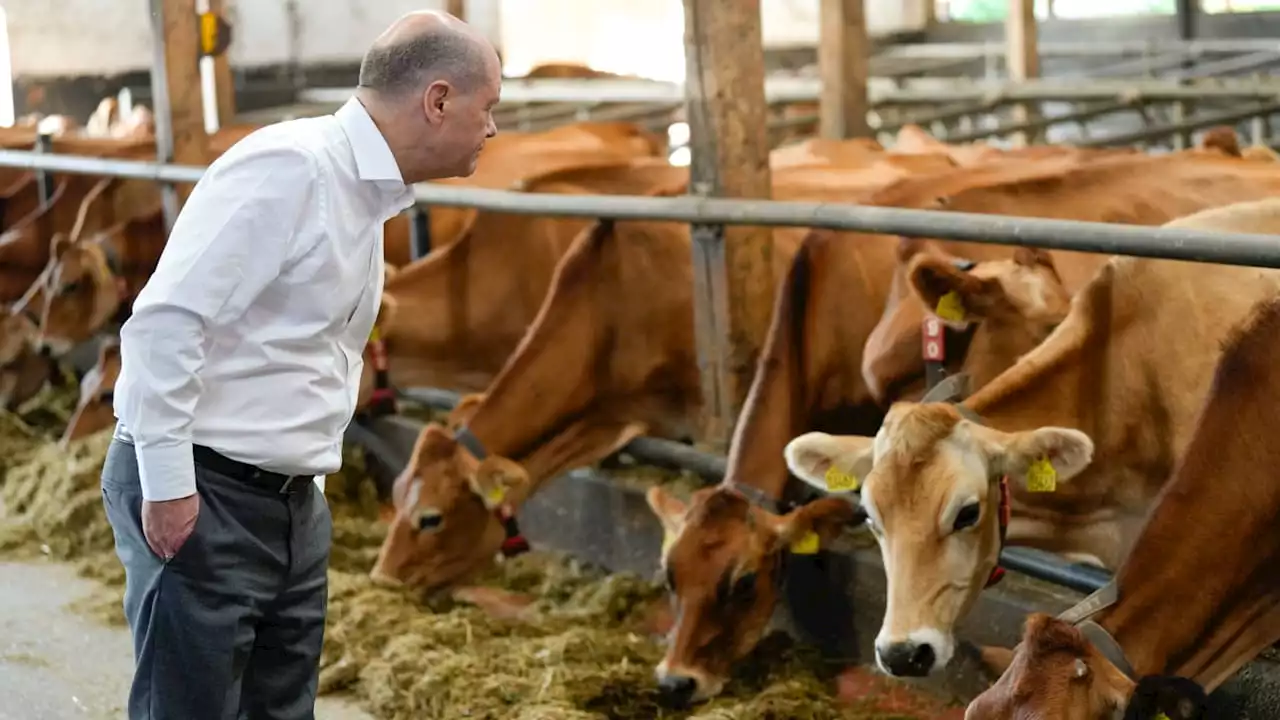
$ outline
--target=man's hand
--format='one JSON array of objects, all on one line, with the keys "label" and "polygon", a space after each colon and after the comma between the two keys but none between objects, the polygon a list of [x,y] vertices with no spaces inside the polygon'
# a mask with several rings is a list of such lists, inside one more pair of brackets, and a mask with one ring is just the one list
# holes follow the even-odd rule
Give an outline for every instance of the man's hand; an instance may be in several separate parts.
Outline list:
[{"label": "man's hand", "polygon": [[144,535],[149,546],[156,555],[166,561],[173,557],[193,532],[200,507],[198,492],[187,497],[159,502],[143,501],[141,514]]}]

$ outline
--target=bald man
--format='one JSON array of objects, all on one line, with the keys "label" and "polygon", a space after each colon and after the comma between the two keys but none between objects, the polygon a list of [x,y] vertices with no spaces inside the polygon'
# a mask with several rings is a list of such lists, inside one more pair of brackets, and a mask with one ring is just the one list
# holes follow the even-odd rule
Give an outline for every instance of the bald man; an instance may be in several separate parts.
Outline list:
[{"label": "bald man", "polygon": [[154,274],[139,295],[120,333],[122,368],[113,403],[118,422],[102,474],[103,500],[127,580],[124,610],[134,638],[136,666],[127,708],[133,720],[299,720],[312,718],[325,619],[331,520],[323,494],[323,476],[340,470],[343,433],[353,414],[366,344],[380,303],[383,275],[383,224],[413,203],[412,182],[471,174],[486,139],[497,133],[491,112],[499,98],[501,75],[496,51],[468,26],[450,15],[424,12],[403,16],[378,39],[362,61],[357,94],[333,115],[277,123],[246,136],[210,166],[183,207]]}]

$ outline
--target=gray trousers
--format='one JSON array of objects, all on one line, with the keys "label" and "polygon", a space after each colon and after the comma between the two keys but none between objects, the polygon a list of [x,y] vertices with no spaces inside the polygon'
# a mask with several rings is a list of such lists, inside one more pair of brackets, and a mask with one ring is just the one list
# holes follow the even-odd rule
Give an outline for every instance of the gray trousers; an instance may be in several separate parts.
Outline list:
[{"label": "gray trousers", "polygon": [[116,438],[109,447],[102,477],[103,502],[114,534],[116,552],[126,571],[124,611],[134,639],[135,672],[128,700],[129,720],[313,720],[327,601],[327,571],[332,524],[326,500],[311,480],[296,481],[297,491],[283,494],[195,465],[200,508],[193,533],[169,562],[158,557],[145,542],[141,521],[142,494],[134,447]]}]

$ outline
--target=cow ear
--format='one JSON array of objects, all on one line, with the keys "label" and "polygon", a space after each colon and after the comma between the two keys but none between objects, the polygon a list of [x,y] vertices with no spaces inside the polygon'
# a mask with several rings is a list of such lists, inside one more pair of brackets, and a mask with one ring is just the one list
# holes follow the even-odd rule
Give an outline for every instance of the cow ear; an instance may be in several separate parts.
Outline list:
[{"label": "cow ear", "polygon": [[825,493],[845,494],[858,492],[873,466],[873,450],[874,438],[862,436],[836,436],[819,432],[811,432],[792,439],[784,449],[784,456],[789,470],[804,482]]},{"label": "cow ear", "polygon": [[1091,463],[1094,446],[1089,436],[1078,430],[1055,427],[1045,427],[1034,430],[1012,433],[1000,433],[992,451],[991,466],[1033,492],[1053,492],[1058,482],[1069,480],[1084,470]]},{"label": "cow ear", "polygon": [[483,501],[487,508],[494,509],[504,504],[518,504],[526,493],[531,480],[524,468],[517,463],[507,458],[493,456],[483,460],[469,480],[472,489]]},{"label": "cow ear", "polygon": [[922,254],[913,259],[908,267],[908,279],[912,289],[930,311],[948,324],[962,327],[968,322],[986,316],[1003,303],[1007,303],[1007,298],[1002,285],[995,278],[981,278],[956,266],[948,259]]},{"label": "cow ear", "polygon": [[827,546],[836,539],[845,527],[865,517],[856,506],[843,497],[822,497],[795,509],[783,516],[767,515],[779,542],[791,544],[793,549],[806,542],[810,543],[812,553],[822,546]]},{"label": "cow ear", "polygon": [[647,504],[658,519],[662,527],[663,533],[662,555],[664,559],[671,545],[682,530],[687,509],[687,504],[679,498],[660,486],[652,486],[646,493]]}]

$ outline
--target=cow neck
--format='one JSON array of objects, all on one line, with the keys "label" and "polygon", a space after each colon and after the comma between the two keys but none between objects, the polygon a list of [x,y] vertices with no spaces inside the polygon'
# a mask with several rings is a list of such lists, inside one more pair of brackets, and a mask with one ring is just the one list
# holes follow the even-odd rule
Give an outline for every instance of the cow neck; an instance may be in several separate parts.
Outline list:
[{"label": "cow neck", "polygon": [[[1280,508],[1280,483],[1274,475],[1278,454],[1265,429],[1274,426],[1274,408],[1280,405],[1280,386],[1262,377],[1268,370],[1245,371],[1219,363],[1219,374],[1187,450],[1131,551],[1110,584],[1061,616],[1067,622],[1097,626],[1087,637],[1132,678],[1153,674],[1175,674],[1198,681],[1209,692],[1258,652],[1280,639],[1280,583],[1274,569],[1280,562],[1280,536],[1275,529],[1275,517]],[[1271,347],[1266,361],[1255,363],[1269,366],[1276,349]],[[1237,375],[1223,383],[1222,374]]]}]

